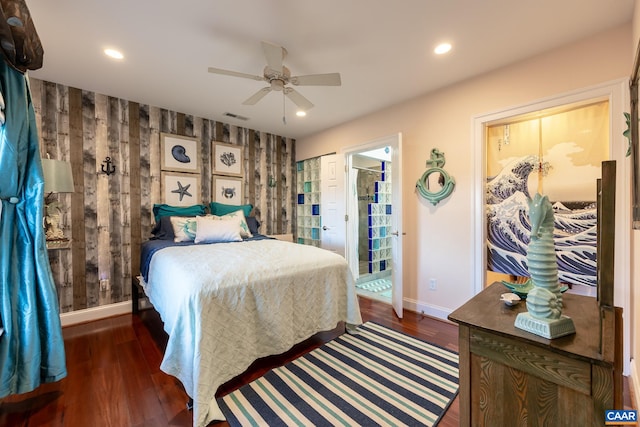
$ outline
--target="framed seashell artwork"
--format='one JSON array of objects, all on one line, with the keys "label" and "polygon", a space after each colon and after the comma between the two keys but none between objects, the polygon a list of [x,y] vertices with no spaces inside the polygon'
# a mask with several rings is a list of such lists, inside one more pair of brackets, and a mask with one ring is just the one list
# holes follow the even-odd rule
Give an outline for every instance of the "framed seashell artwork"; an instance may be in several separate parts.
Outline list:
[{"label": "framed seashell artwork", "polygon": [[161,133],[161,170],[166,171],[170,171],[194,173],[200,173],[200,166],[199,162],[200,156],[200,148],[198,140],[190,137]]},{"label": "framed seashell artwork", "polygon": [[242,166],[244,161],[243,154],[243,147],[231,144],[214,141],[212,143],[212,162],[213,174],[243,177],[243,170]]}]

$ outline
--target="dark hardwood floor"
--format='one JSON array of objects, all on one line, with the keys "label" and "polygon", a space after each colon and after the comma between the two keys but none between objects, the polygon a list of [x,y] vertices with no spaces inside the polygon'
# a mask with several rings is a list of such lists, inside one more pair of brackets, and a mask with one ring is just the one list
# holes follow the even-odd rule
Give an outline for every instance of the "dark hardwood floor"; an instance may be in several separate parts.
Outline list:
[{"label": "dark hardwood floor", "polygon": [[[146,310],[137,315],[129,314],[64,328],[68,376],[59,382],[45,385],[30,393],[0,399],[0,426],[66,426],[70,427],[101,426],[192,426],[191,412],[186,409],[187,396],[178,380],[161,372],[159,368],[166,341],[159,316],[153,310]],[[456,351],[458,336],[456,325],[406,311],[403,319],[397,319],[389,305],[367,299],[359,299],[364,322],[371,320]],[[344,328],[336,328],[336,330],[320,334],[296,346],[285,354],[262,359],[254,363],[245,373],[225,384],[219,389],[218,394],[223,395],[259,377],[270,369],[285,363],[337,336]],[[441,427],[459,426],[458,398],[456,398],[440,423]],[[625,406],[631,408],[628,384],[625,378]],[[216,427],[226,426],[225,421],[211,424]]]}]

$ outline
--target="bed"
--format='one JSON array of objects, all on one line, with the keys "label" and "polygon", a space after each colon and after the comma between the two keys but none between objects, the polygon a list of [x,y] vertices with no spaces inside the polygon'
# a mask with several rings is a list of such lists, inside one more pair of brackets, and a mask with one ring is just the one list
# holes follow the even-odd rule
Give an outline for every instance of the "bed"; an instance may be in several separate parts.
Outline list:
[{"label": "bed", "polygon": [[[181,381],[187,393],[193,400],[193,426],[204,426],[212,421],[225,419],[214,398],[219,386],[243,372],[258,358],[283,352],[320,331],[333,330],[341,321],[351,326],[362,323],[352,276],[345,259],[341,256],[326,250],[265,237],[256,233],[240,240],[217,242],[174,241],[170,239],[156,239],[144,243],[141,252],[141,284],[147,297],[160,315],[169,338],[160,369]],[[204,228],[200,222],[197,230]]]}]

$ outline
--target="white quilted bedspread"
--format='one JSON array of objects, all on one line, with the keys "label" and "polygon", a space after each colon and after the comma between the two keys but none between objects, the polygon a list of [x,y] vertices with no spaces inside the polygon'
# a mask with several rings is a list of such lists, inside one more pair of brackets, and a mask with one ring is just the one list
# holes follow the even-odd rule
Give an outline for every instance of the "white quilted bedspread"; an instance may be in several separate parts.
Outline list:
[{"label": "white quilted bedspread", "polygon": [[313,247],[271,239],[253,241],[165,248],[157,252],[152,258],[145,290],[152,304],[161,315],[169,340],[160,369],[178,378],[194,401],[194,426],[205,426],[211,421],[225,419],[215,400],[215,393],[219,386],[247,369],[257,358],[280,353],[318,332],[335,328],[340,320],[355,325],[362,323],[353,279],[345,259],[339,255]]}]

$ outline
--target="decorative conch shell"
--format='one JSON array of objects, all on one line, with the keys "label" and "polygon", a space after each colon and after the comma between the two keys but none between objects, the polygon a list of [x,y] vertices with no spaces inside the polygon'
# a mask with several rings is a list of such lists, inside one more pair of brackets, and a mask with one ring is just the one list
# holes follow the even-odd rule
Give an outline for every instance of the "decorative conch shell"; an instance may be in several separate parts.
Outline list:
[{"label": "decorative conch shell", "polygon": [[561,303],[556,295],[552,292],[544,288],[536,287],[528,293],[526,301],[527,309],[531,316],[540,319],[559,319],[561,315]]}]

